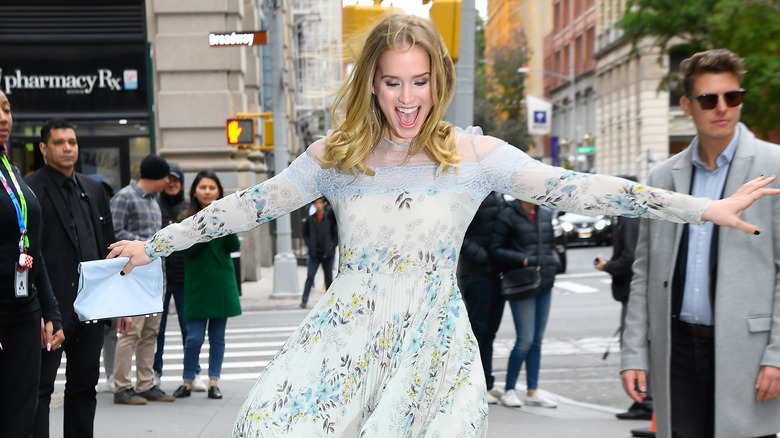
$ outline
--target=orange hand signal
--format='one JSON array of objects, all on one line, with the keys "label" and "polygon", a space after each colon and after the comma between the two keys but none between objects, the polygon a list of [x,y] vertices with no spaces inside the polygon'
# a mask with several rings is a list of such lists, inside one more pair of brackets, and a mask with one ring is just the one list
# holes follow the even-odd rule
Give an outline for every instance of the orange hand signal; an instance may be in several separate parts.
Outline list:
[{"label": "orange hand signal", "polygon": [[234,120],[228,124],[228,131],[229,143],[233,144],[238,143],[238,139],[243,129],[239,125],[238,121]]}]

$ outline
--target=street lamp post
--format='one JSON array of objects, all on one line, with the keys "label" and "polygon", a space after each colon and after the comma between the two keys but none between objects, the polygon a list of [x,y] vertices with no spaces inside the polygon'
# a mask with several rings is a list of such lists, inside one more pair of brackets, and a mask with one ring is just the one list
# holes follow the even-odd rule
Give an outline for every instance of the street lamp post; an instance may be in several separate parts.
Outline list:
[{"label": "street lamp post", "polygon": [[530,68],[525,66],[518,68],[517,73],[526,74],[532,71],[537,71],[569,82],[570,94],[570,121],[569,125],[570,134],[568,139],[569,147],[569,154],[573,156],[576,151],[576,142],[574,141],[576,134],[576,124],[575,111],[576,105],[575,101],[576,95],[575,85],[576,79],[574,66],[573,62],[571,62],[568,76],[542,69]]}]

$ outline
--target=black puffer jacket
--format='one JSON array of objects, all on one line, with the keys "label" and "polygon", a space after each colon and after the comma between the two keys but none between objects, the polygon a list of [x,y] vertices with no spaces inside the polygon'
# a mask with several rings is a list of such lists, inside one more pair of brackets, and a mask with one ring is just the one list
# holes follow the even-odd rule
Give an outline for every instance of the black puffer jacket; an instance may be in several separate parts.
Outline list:
[{"label": "black puffer jacket", "polygon": [[[162,219],[162,227],[178,222],[181,214],[186,210],[187,205],[187,201],[184,196],[184,192],[182,188],[177,195],[171,196],[163,192],[160,194],[159,203]],[[184,284],[184,256],[183,252],[177,251],[165,258],[166,279],[168,283]]]},{"label": "black puffer jacket", "polygon": [[490,257],[490,243],[492,230],[499,213],[503,210],[506,204],[502,194],[493,191],[482,202],[465,234],[460,255],[458,274],[461,276],[468,275],[495,276],[499,275],[500,271]]},{"label": "black puffer jacket", "polygon": [[519,200],[513,200],[501,211],[493,228],[490,246],[492,260],[496,263],[503,272],[513,269],[523,267],[524,260],[528,257],[528,266],[541,266],[540,272],[542,281],[541,288],[552,288],[556,274],[560,268],[560,260],[555,249],[551,210],[543,207],[536,206],[536,217],[542,227],[542,259],[538,261],[538,233],[536,224],[524,210]]}]

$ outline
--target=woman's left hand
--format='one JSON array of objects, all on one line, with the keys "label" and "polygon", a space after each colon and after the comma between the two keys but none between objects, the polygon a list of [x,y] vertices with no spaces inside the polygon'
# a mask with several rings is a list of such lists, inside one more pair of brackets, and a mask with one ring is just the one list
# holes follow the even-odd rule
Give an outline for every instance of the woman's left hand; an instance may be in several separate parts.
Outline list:
[{"label": "woman's left hand", "polygon": [[41,347],[50,351],[58,349],[65,339],[64,333],[61,329],[56,332],[53,332],[53,323],[50,321],[44,322],[43,318],[41,318]]},{"label": "woman's left hand", "polygon": [[765,177],[763,175],[755,179],[744,184],[732,195],[727,198],[714,201],[709,205],[702,215],[702,220],[709,221],[721,226],[726,226],[739,229],[747,233],[756,235],[760,234],[760,230],[755,226],[740,219],[740,214],[754,202],[763,196],[780,194],[780,189],[764,187],[774,181],[775,177]]}]

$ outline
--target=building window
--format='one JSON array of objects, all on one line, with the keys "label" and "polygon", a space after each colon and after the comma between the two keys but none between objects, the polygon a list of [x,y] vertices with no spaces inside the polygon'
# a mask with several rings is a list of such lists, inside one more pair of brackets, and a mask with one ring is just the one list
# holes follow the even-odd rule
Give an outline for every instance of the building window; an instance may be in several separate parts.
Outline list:
[{"label": "building window", "polygon": [[586,31],[585,38],[585,58],[586,70],[593,67],[593,56],[595,49],[596,38],[595,33],[595,27],[591,27]]},{"label": "building window", "polygon": [[561,12],[561,3],[559,2],[554,5],[554,31],[555,33],[559,32],[562,28],[562,26],[561,19],[562,21]]},{"label": "building window", "polygon": [[675,75],[680,80],[674,80],[670,81],[669,92],[669,103],[670,107],[679,107],[679,100],[684,94],[682,82],[682,77],[680,73],[680,63],[691,55],[688,51],[678,49],[670,51],[669,58],[669,69],[670,73]]}]

